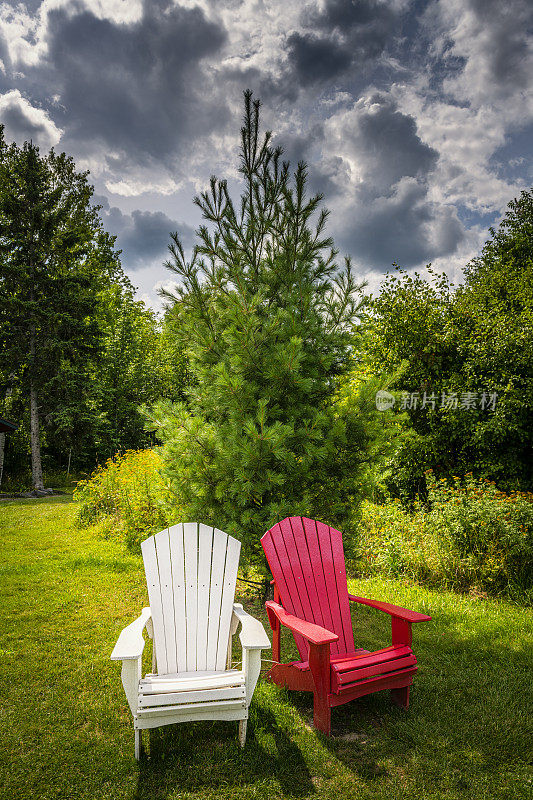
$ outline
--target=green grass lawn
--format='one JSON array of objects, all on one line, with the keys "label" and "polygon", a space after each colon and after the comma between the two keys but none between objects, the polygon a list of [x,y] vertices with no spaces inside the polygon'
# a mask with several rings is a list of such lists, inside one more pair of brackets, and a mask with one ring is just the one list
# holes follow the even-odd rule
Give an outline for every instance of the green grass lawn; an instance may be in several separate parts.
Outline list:
[{"label": "green grass lawn", "polygon": [[[79,531],[73,525],[75,506],[67,497],[0,503],[2,615],[0,729],[0,798],[27,800],[45,798],[151,798],[280,798],[418,798],[522,798],[533,796],[531,671],[533,656],[532,611],[505,603],[428,590],[404,582],[378,579],[351,582],[351,591],[430,613],[435,621],[414,627],[414,649],[419,661],[408,713],[392,706],[385,691],[333,710],[333,735],[330,741],[312,731],[312,696],[287,692],[260,682],[252,704],[246,749],[237,746],[237,723],[193,723],[143,733],[148,757],[135,762],[132,722],[120,681],[120,666],[108,658],[118,635],[147,602],[142,563],[116,543],[99,540],[91,529]],[[389,618],[369,609],[357,608],[355,619],[357,644],[371,648],[389,644]],[[284,656],[290,656],[291,645],[286,636]],[[263,613],[245,600],[247,610]]]}]

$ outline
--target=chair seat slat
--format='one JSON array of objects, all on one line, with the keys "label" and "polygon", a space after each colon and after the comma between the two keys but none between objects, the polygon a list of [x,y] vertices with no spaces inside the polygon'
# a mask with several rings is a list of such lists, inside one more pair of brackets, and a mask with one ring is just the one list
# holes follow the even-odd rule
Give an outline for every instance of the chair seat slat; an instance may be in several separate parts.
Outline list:
[{"label": "chair seat slat", "polygon": [[241,685],[224,688],[204,689],[200,691],[181,691],[166,693],[159,693],[141,694],[139,697],[139,704],[140,708],[157,707],[168,705],[179,705],[198,702],[207,702],[219,700],[238,699],[245,697],[245,687],[242,683]]},{"label": "chair seat slat", "polygon": [[344,685],[350,683],[361,680],[365,678],[383,674],[390,673],[409,668],[417,664],[416,658],[412,655],[404,658],[381,662],[367,667],[359,668],[355,670],[350,670],[337,674],[337,679],[340,685]]},{"label": "chair seat slat", "polygon": [[163,693],[181,691],[185,692],[189,691],[220,688],[243,684],[245,680],[244,672],[234,670],[222,672],[209,671],[205,673],[197,673],[192,672],[157,676],[148,676],[139,682],[139,689],[143,694],[156,693]]},{"label": "chair seat slat", "polygon": [[407,656],[412,654],[411,648],[407,646],[398,648],[398,647],[391,646],[374,652],[361,655],[346,656],[338,659],[332,659],[332,667],[334,671],[341,672],[347,669],[356,669]]},{"label": "chair seat slat", "polygon": [[164,706],[153,708],[139,709],[137,715],[139,718],[169,714],[184,713],[193,710],[205,709],[210,711],[218,708],[231,709],[244,708],[246,705],[246,698],[234,700],[224,700],[175,705]]}]

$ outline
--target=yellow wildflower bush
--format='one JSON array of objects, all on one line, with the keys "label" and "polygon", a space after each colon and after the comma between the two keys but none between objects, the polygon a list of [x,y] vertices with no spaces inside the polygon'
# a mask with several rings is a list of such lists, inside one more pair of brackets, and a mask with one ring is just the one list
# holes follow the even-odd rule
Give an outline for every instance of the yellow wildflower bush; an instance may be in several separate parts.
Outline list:
[{"label": "yellow wildflower bush", "polygon": [[161,474],[161,460],[156,451],[148,449],[136,451],[131,450],[111,458],[96,470],[89,479],[79,482],[76,487],[74,497],[80,504],[77,519],[79,525],[99,524],[104,535],[120,538],[132,549],[137,549],[143,539],[171,524],[179,515],[179,506],[167,480]]},{"label": "yellow wildflower bush", "polygon": [[521,601],[533,598],[533,494],[528,492],[501,493],[490,481],[476,480],[470,473],[462,480],[458,478],[436,480],[431,470],[426,475],[428,503],[416,502],[413,512],[407,511],[398,500],[380,505],[368,502],[363,504],[358,529],[358,567],[361,574],[405,575],[432,585],[507,595]]}]

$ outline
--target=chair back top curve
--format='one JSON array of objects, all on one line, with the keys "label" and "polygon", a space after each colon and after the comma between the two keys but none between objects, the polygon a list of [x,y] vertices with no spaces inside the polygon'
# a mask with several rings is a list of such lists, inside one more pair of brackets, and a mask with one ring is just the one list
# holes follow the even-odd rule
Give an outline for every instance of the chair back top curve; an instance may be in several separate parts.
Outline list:
[{"label": "chair back top curve", "polygon": [[213,670],[220,671],[225,669],[241,544],[238,540],[215,528],[199,523],[179,523],[145,540],[141,544],[154,632],[154,642],[158,674]]},{"label": "chair back top curve", "polygon": [[[274,526],[262,536],[261,542],[281,599],[281,603],[287,612],[307,621],[321,626],[338,635],[339,639],[331,644],[331,653],[337,655],[352,654],[355,649],[349,604],[342,536],[340,532],[323,523],[303,517],[289,517]],[[307,641],[298,634],[293,634],[302,660],[307,660],[309,649]]]}]

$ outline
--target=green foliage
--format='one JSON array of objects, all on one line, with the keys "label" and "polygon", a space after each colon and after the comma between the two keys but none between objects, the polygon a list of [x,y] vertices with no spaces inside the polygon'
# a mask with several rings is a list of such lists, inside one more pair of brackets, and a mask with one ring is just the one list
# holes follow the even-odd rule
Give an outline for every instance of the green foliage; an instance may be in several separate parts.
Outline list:
[{"label": "green foliage", "polygon": [[501,488],[533,489],[533,329],[533,188],[511,203],[498,231],[491,230],[492,238],[486,243],[481,255],[467,266],[465,284],[458,289],[455,303],[457,322],[458,338],[464,354],[462,373],[464,383],[471,386],[485,384],[499,395],[495,413],[482,415],[474,420],[470,436],[471,469],[496,481]]},{"label": "green foliage", "polygon": [[[496,481],[501,488],[528,490],[533,487],[533,278],[533,189],[512,202],[498,231],[493,230],[480,256],[467,266],[465,284],[455,289],[444,275],[437,276],[428,266],[430,282],[417,273],[409,275],[400,270],[400,278],[388,275],[373,303],[369,322],[372,333],[368,340],[372,369],[379,375],[405,364],[406,370],[394,387],[419,397],[417,406],[407,409],[411,430],[391,465],[390,489],[398,496],[410,500],[424,491],[424,471],[430,467],[440,476],[464,475],[468,472]],[[477,408],[442,407],[442,394],[477,392]],[[479,408],[482,392],[497,394],[495,411]],[[423,395],[436,401],[422,407]]]},{"label": "green foliage", "polygon": [[185,349],[180,331],[183,324],[183,312],[179,302],[166,308],[161,324],[161,328],[157,343],[157,357],[156,374],[158,378],[158,397],[174,402],[185,401],[188,387],[195,381],[190,371],[187,358],[185,354]]},{"label": "green foliage", "polygon": [[120,273],[113,239],[103,231],[96,207],[91,205],[93,190],[87,181],[87,173],[77,173],[72,158],[53,152],[41,157],[37,147],[27,142],[20,148],[14,143],[7,146],[0,128],[0,397],[12,394],[13,411],[20,416],[31,406],[35,424],[32,442],[34,482],[40,482],[39,422],[45,422],[50,446],[65,450],[85,434],[90,418],[90,366],[98,350],[100,337],[96,313],[98,292]]},{"label": "green foliage", "polygon": [[144,419],[138,409],[144,404],[152,402],[162,395],[161,365],[165,362],[161,359],[160,325],[153,311],[134,298],[134,288],[125,280],[122,284],[116,283],[103,292],[99,300],[99,321],[102,339],[100,353],[95,361],[93,380],[94,393],[93,406],[98,415],[93,427],[90,455],[93,463],[97,458],[104,459],[112,456],[119,451],[144,447],[151,443],[144,429]]},{"label": "green foliage", "polygon": [[510,596],[520,600],[533,600],[533,494],[517,492],[507,494],[498,490],[493,483],[475,479],[470,473],[462,482],[459,478],[438,480],[429,471],[426,476],[429,508],[418,500],[412,513],[406,511],[398,500],[381,505],[364,504],[359,531],[359,566],[363,574],[384,574],[395,577],[406,575],[431,585],[451,587],[462,590],[472,589]]},{"label": "green foliage", "polygon": [[[400,393],[393,388],[405,370],[403,365],[392,374],[378,377],[372,374],[366,357],[369,352],[364,349],[354,357],[352,368],[341,381],[335,405],[340,416],[364,420],[364,439],[359,444],[365,452],[365,457],[361,459],[357,479],[357,497],[364,497],[379,501],[389,497],[389,487],[392,477],[390,466],[396,454],[411,431],[407,426],[408,418],[405,413],[392,414],[376,411],[376,396],[379,391],[385,390],[395,398],[396,405],[400,403]],[[362,326],[360,338],[368,337],[368,331]],[[352,510],[357,516],[357,504],[355,503]]]},{"label": "green foliage", "polygon": [[161,460],[153,450],[129,451],[108,460],[105,465],[98,468],[90,478],[77,484],[74,497],[80,504],[77,516],[78,523],[83,526],[98,523],[103,534],[124,541],[129,548],[136,549],[142,540],[173,523],[177,509],[174,497],[161,473]]},{"label": "green foliage", "polygon": [[[45,415],[41,429],[41,442],[47,485],[53,485],[51,475],[59,470],[65,472],[70,458],[70,469],[77,472],[90,470],[97,463],[125,450],[146,447],[153,443],[153,437],[146,432],[140,406],[161,397],[181,398],[185,374],[184,360],[176,344],[164,332],[168,326],[165,321],[161,324],[152,310],[134,298],[134,290],[127,278],[123,276],[96,292],[92,311],[97,328],[94,351],[82,364],[63,361],[56,381],[60,390],[53,402],[57,403],[53,415]],[[21,487],[26,481],[29,450],[29,414],[25,412],[24,396],[19,386],[14,388],[4,415],[17,420],[18,430],[6,439],[6,486]],[[73,374],[79,370],[78,380],[85,379],[83,388],[77,395],[71,394]]]},{"label": "green foliage", "polygon": [[46,475],[58,470],[86,470],[119,451],[147,446],[154,440],[144,431],[144,421],[137,408],[158,398],[183,399],[182,386],[186,380],[185,360],[172,332],[175,321],[170,311],[161,325],[153,312],[134,297],[134,288],[121,270],[118,253],[114,248],[115,238],[104,232],[86,172],[77,172],[73,159],[53,151],[43,156],[32,143],[6,145],[0,130],[0,413],[18,422],[17,432],[6,439],[4,485],[20,489],[27,480],[30,451],[30,395],[32,386],[35,393],[34,414],[38,413],[39,442],[33,441],[34,451],[40,445]]},{"label": "green foliage", "polygon": [[170,269],[181,279],[176,295],[164,295],[179,307],[180,325],[177,331],[186,354],[192,379],[185,404],[160,403],[152,410],[151,423],[164,443],[162,453],[165,469],[190,518],[217,525],[243,540],[245,561],[264,563],[258,535],[285,515],[303,513],[341,525],[360,492],[358,484],[373,444],[367,418],[378,413],[367,401],[342,407],[336,401],[342,376],[348,372],[357,339],[352,330],[360,308],[360,286],[356,285],[349,260],[339,268],[331,240],[323,234],[328,213],[319,207],[321,195],[306,196],[307,168],[301,162],[291,177],[289,164],[281,161],[281,149],[272,149],[268,132],[260,142],[259,105],[246,92],[244,125],[241,132],[240,170],[245,187],[238,207],[232,202],[226,182],[212,178],[210,188],[195,200],[209,226],[201,225],[191,260],[187,262],[178,234],[172,236]]}]

